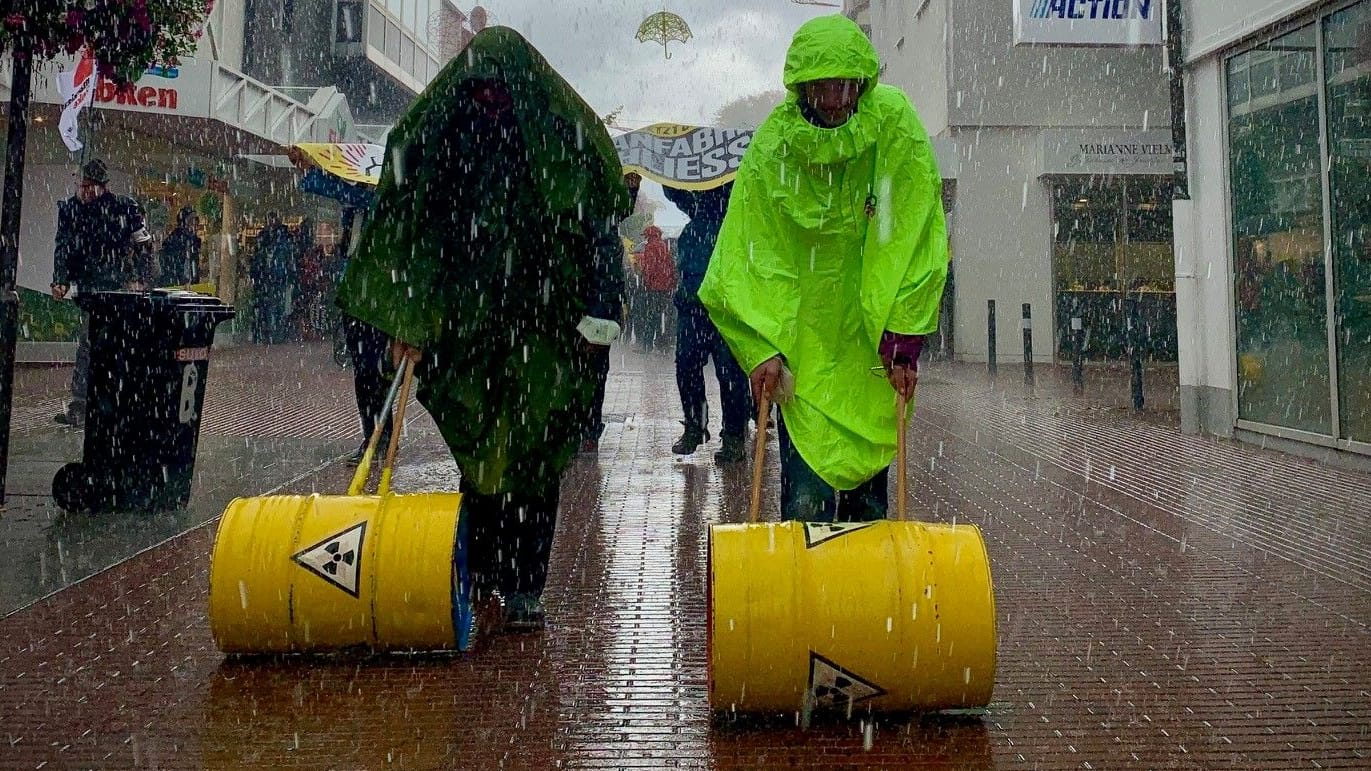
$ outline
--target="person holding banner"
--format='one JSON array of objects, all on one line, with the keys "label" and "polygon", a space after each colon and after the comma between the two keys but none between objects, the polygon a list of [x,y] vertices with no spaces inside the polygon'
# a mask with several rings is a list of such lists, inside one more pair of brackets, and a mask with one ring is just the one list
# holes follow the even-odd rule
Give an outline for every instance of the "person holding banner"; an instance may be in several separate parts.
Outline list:
[{"label": "person holding banner", "polygon": [[684,415],[684,433],[671,449],[682,456],[692,454],[707,438],[706,397],[703,369],[712,357],[722,402],[722,447],[714,456],[721,463],[739,462],[745,458],[746,427],[751,407],[747,377],[727,347],[698,297],[727,209],[734,184],[728,183],[712,189],[693,191],[664,186],[665,197],[688,217],[689,221],[679,237],[677,249],[680,280],[674,303],[677,309],[676,377]]},{"label": "person holding banner", "polygon": [[948,243],[941,200],[941,179],[929,138],[906,94],[877,80],[879,61],[872,44],[856,23],[839,14],[811,19],[797,31],[787,55],[783,81],[790,94],[757,131],[740,170],[719,241],[698,296],[750,378],[755,397],[780,402],[781,516],[804,521],[868,521],[886,516],[888,469],[896,452],[897,398],[913,396],[923,336],[935,332],[948,264]]},{"label": "person holding banner", "polygon": [[595,348],[609,345],[618,336],[623,286],[622,245],[615,227],[631,210],[617,155],[602,121],[535,48],[512,29],[493,27],[482,30],[437,76],[391,131],[374,208],[340,288],[339,303],[345,311],[390,335],[395,360],[419,361],[419,398],[434,419],[461,471],[462,529],[457,572],[460,593],[472,602],[478,639],[505,631],[533,631],[544,627],[542,597],[555,528],[562,472],[578,449],[598,379]]}]

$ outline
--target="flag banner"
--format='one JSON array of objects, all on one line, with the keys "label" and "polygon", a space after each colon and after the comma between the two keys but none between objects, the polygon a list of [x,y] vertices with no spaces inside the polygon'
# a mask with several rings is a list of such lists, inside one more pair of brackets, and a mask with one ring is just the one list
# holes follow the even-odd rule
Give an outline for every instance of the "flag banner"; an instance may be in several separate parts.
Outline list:
[{"label": "flag banner", "polygon": [[95,94],[98,78],[94,59],[89,49],[85,49],[73,72],[59,72],[57,76],[58,91],[63,101],[63,108],[58,127],[61,138],[71,152],[79,151],[85,146],[79,139],[79,124],[78,120],[81,110],[91,104]]},{"label": "flag banner", "polygon": [[704,190],[719,187],[734,179],[752,138],[751,130],[712,128],[663,123],[620,135],[613,139],[625,172],[636,172],[667,187],[690,190]]}]

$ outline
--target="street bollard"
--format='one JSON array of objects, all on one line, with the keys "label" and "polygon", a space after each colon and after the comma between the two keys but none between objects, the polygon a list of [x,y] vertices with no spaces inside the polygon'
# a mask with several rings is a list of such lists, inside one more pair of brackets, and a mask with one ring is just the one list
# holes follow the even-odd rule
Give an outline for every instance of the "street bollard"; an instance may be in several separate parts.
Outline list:
[{"label": "street bollard", "polygon": [[996,352],[996,339],[997,335],[996,324],[996,302],[993,298],[987,301],[988,313],[988,320],[987,324],[988,334],[988,373],[993,380],[997,373]]},{"label": "street bollard", "polygon": [[1073,353],[1072,370],[1072,378],[1075,395],[1080,396],[1084,394],[1084,382],[1085,336],[1083,326],[1083,319],[1079,317],[1072,317],[1070,321],[1071,325],[1071,336]]},{"label": "street bollard", "polygon": [[1131,368],[1131,378],[1132,400],[1135,411],[1140,412],[1144,411],[1142,342],[1141,343],[1142,327],[1139,311],[1139,303],[1137,297],[1128,297],[1125,301],[1127,349]]},{"label": "street bollard", "polygon": [[1031,304],[1025,302],[1022,307],[1023,346],[1025,363],[1024,376],[1025,385],[1032,387],[1034,383],[1033,356],[1032,333]]}]

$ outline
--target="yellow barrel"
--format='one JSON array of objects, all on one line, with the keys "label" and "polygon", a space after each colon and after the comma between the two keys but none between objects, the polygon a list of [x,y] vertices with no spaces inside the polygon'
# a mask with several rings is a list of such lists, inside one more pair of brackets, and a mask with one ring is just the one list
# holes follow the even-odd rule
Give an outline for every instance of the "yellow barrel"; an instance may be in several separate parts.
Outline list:
[{"label": "yellow barrel", "polygon": [[985,707],[991,699],[996,663],[996,619],[988,557],[980,531],[974,526],[882,521],[867,523],[783,523],[713,526],[710,538],[709,633],[711,706],[718,711],[781,712],[826,708],[895,711]]},{"label": "yellow barrel", "polygon": [[454,619],[454,555],[461,498],[456,492],[374,496],[274,496],[240,499],[230,504],[219,525],[211,563],[209,610],[212,633],[220,649],[227,653],[320,652],[362,647],[378,651],[433,651],[459,648]]}]

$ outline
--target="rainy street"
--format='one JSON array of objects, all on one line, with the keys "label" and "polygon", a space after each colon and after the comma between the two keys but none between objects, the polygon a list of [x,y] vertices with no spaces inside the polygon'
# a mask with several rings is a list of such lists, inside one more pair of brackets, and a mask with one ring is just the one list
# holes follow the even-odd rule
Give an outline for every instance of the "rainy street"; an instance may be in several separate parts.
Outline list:
[{"label": "rainy street", "polygon": [[[706,535],[711,523],[745,521],[748,470],[713,463],[714,440],[695,455],[677,459],[667,450],[679,427],[669,358],[616,350],[605,410],[608,426],[597,456],[577,459],[568,471],[549,587],[547,632],[503,637],[479,654],[367,659],[230,660],[216,650],[207,624],[207,558],[215,524],[194,527],[158,545],[108,542],[106,522],[53,523],[44,542],[8,542],[7,577],[47,554],[78,554],[100,541],[116,566],[1,620],[0,705],[7,768],[883,768],[1365,768],[1371,750],[1367,631],[1371,598],[1368,477],[1254,447],[1178,435],[1174,411],[1133,419],[1121,382],[1102,373],[1083,399],[1042,376],[1033,396],[1011,377],[992,387],[981,368],[938,363],[925,374],[909,454],[911,512],[920,520],[974,524],[986,534],[994,577],[1000,646],[993,700],[983,714],[820,719],[801,731],[793,715],[765,719],[712,717],[706,696]],[[429,418],[413,419],[397,486],[406,491],[453,489],[456,472]],[[209,461],[245,456],[243,447],[294,432],[303,446],[330,447],[310,425],[241,423],[214,427]],[[347,474],[336,464],[304,476],[266,460],[296,453],[261,449],[261,464],[287,492],[337,491]],[[208,521],[227,495],[213,483],[198,486],[193,510]],[[291,351],[307,370],[325,363],[326,351]],[[6,602],[31,586],[6,578]],[[773,460],[765,485],[778,484]]]},{"label": "rainy street", "polygon": [[259,0],[0,0],[0,131],[6,139],[0,195],[0,769],[820,770],[969,769],[1371,769],[1371,0]]}]

